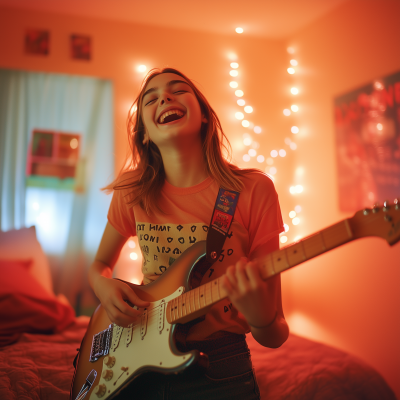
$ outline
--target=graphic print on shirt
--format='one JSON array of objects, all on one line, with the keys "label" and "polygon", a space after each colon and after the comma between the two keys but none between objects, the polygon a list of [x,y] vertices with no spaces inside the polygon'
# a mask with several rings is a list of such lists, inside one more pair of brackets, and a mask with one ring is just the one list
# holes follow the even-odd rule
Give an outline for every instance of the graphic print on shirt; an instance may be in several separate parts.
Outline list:
[{"label": "graphic print on shirt", "polygon": [[[177,224],[154,224],[147,222],[139,223],[135,226],[143,258],[142,269],[145,284],[152,282],[168,268],[184,251],[195,243],[202,240],[206,240],[208,229],[209,227],[203,223]],[[223,249],[218,260],[220,263],[224,261],[226,255],[231,256],[234,250],[226,246],[228,241],[233,235],[232,232],[227,237],[227,241],[224,246],[229,248]],[[215,279],[214,272],[218,265],[214,264],[209,270],[204,277],[206,281]]]}]

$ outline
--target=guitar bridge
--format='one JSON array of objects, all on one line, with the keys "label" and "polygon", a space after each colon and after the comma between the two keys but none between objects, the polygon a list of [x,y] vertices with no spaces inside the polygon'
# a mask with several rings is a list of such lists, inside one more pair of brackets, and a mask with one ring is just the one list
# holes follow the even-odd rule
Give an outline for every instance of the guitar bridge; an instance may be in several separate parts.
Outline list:
[{"label": "guitar bridge", "polygon": [[98,360],[101,357],[109,354],[110,346],[112,338],[112,324],[108,328],[100,332],[93,336],[92,344],[89,361],[94,362]]}]

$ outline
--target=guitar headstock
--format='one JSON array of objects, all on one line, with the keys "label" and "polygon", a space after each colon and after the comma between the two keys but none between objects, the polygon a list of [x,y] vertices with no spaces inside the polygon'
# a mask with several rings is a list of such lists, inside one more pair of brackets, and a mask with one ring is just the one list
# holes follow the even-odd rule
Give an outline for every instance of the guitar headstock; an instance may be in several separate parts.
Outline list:
[{"label": "guitar headstock", "polygon": [[400,240],[400,199],[395,199],[393,203],[385,201],[382,207],[376,204],[371,209],[367,208],[357,212],[349,221],[355,238],[359,238],[371,236],[377,236],[383,238],[391,245],[395,244],[396,242]]}]

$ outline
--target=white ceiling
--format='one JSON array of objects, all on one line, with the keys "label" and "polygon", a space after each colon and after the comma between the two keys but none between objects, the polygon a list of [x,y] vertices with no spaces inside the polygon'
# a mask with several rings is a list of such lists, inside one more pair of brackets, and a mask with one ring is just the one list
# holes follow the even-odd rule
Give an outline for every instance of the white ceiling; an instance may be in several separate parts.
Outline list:
[{"label": "white ceiling", "polygon": [[348,0],[0,0],[0,7],[14,8],[101,19],[125,21],[149,25],[154,25],[180,29],[201,31],[224,34],[235,34],[234,29],[239,26],[245,30],[243,35],[256,36],[267,38],[280,39],[285,38]]}]

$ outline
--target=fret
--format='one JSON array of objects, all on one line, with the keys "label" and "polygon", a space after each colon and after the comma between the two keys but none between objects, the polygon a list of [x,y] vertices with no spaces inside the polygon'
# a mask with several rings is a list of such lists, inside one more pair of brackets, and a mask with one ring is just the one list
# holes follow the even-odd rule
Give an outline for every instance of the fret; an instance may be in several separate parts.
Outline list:
[{"label": "fret", "polygon": [[298,264],[299,264],[307,259],[304,250],[302,242],[298,242],[291,245],[285,248],[285,250],[290,267],[294,266]]},{"label": "fret", "polygon": [[188,293],[190,293],[190,308],[191,312],[194,312],[196,310],[195,297],[195,292],[196,291],[192,290]]},{"label": "fret", "polygon": [[275,275],[275,271],[273,263],[271,254],[269,254],[263,258],[262,261],[262,268],[261,275],[264,280],[265,280]]},{"label": "fret", "polygon": [[305,251],[306,260],[317,256],[323,253],[328,250],[327,249],[324,240],[324,239],[321,233],[317,234],[309,237],[303,241],[303,247]]},{"label": "fret", "polygon": [[178,318],[179,318],[183,316],[182,313],[183,309],[182,311],[182,295],[181,295],[177,297],[178,307]]},{"label": "fret", "polygon": [[200,307],[198,308],[202,308],[206,306],[205,297],[205,289],[204,285],[198,287],[200,295],[199,301]]},{"label": "fret", "polygon": [[214,300],[215,301],[216,301],[220,300],[219,285],[219,277],[212,282],[212,296]]},{"label": "fret", "polygon": [[187,309],[187,293],[183,293],[182,298],[182,305],[183,309],[182,311],[184,316],[186,316],[188,314]]},{"label": "fret", "polygon": [[321,231],[321,234],[328,251],[340,245],[345,243],[353,238],[353,235],[347,220],[344,220]]},{"label": "fret", "polygon": [[271,258],[273,267],[275,274],[277,274],[284,271],[290,267],[285,250],[278,250],[280,251],[275,251],[271,254]]},{"label": "fret", "polygon": [[196,309],[199,310],[201,308],[200,297],[200,289],[199,287],[195,289],[197,296],[197,305]]},{"label": "fret", "polygon": [[206,303],[206,305],[212,304],[213,302],[212,295],[212,291],[211,282],[210,282],[205,285]]}]

